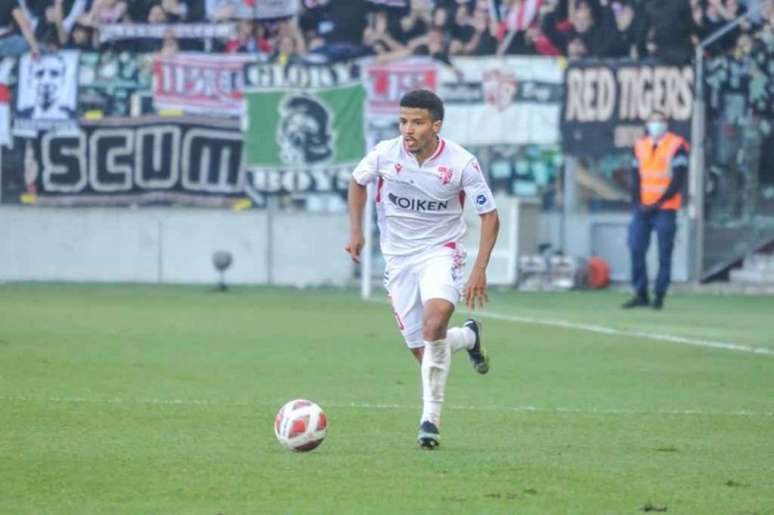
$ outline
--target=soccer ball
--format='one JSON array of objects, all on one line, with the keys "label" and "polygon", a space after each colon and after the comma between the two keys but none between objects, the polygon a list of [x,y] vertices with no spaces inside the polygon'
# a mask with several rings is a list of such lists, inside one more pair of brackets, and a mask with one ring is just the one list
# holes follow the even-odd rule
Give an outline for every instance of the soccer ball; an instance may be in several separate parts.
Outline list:
[{"label": "soccer ball", "polygon": [[327,434],[327,417],[321,408],[315,403],[309,400],[298,399],[287,402],[276,415],[274,426],[275,434],[279,442],[285,447],[293,451],[304,452],[313,450],[321,444]]}]

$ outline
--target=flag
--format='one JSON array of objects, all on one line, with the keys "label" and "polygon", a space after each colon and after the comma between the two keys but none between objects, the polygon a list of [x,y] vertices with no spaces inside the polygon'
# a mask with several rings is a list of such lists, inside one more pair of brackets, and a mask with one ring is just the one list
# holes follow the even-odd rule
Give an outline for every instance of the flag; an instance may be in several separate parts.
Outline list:
[{"label": "flag", "polygon": [[247,166],[252,167],[292,170],[306,170],[316,167],[349,166],[360,161],[364,151],[363,110],[365,91],[361,84],[321,89],[275,91],[258,91],[246,93],[248,112],[248,129],[245,137]]},{"label": "flag", "polygon": [[535,21],[539,13],[542,4],[542,0],[523,0],[515,6],[511,7],[505,17],[506,24],[508,31],[524,31],[529,28],[531,24]]}]

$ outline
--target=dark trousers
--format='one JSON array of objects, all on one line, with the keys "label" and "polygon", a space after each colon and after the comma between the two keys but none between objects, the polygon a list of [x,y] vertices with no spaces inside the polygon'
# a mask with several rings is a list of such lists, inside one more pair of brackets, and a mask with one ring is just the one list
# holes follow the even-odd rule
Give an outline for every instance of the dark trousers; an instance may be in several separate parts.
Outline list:
[{"label": "dark trousers", "polygon": [[635,208],[629,228],[628,241],[631,255],[632,275],[632,284],[637,295],[646,296],[648,291],[648,280],[646,264],[646,256],[650,244],[651,232],[655,230],[658,242],[659,267],[654,292],[656,296],[662,296],[666,293],[671,279],[671,267],[672,255],[676,230],[676,212],[672,210],[657,210],[645,215],[639,209]]}]

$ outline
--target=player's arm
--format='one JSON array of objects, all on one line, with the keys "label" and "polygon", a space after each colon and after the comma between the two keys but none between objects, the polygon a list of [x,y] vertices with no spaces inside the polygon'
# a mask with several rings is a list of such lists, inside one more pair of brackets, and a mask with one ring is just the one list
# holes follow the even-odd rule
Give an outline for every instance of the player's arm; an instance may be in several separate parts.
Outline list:
[{"label": "player's arm", "polygon": [[475,309],[477,302],[479,307],[483,307],[488,300],[486,289],[487,284],[486,277],[486,270],[498,235],[500,222],[497,209],[480,215],[481,225],[479,251],[471,271],[465,290],[465,302],[467,307],[471,309]]},{"label": "player's arm", "polygon": [[374,149],[362,159],[353,172],[348,189],[348,204],[350,216],[350,229],[349,242],[344,248],[350,255],[355,264],[360,262],[360,254],[364,245],[363,224],[363,216],[367,195],[367,184],[377,177],[378,167],[378,151]]},{"label": "player's arm", "polygon": [[472,200],[474,207],[480,216],[481,224],[479,246],[479,251],[470,273],[464,292],[465,305],[471,310],[477,307],[483,307],[488,300],[486,289],[487,285],[486,274],[486,269],[489,263],[492,251],[496,242],[499,230],[499,216],[497,212],[492,193],[486,182],[484,175],[477,162],[473,160],[463,171],[462,184],[466,197]]},{"label": "player's arm", "polygon": [[360,184],[353,178],[350,182],[348,190],[348,202],[350,217],[350,231],[349,242],[345,248],[354,262],[359,263],[361,251],[364,245],[364,238],[362,225],[364,208],[367,198],[367,187]]}]

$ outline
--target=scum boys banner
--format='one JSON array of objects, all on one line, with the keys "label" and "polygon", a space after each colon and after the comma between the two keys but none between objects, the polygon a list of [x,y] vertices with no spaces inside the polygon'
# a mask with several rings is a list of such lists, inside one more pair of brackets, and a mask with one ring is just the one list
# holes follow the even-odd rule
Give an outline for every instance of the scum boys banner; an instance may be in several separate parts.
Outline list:
[{"label": "scum boys banner", "polygon": [[19,60],[19,79],[17,87],[17,103],[13,128],[14,134],[27,137],[35,137],[39,131],[77,132],[77,122],[76,118],[78,85],[78,51],[62,51],[57,53],[44,54],[34,61],[28,53]]},{"label": "scum boys banner", "polygon": [[693,101],[694,72],[690,66],[671,66],[645,61],[584,60],[580,61],[571,61],[566,71],[566,92],[562,120],[562,146],[565,153],[572,155],[597,156],[632,148],[635,142],[644,132],[644,122],[653,110],[665,111],[670,121],[670,129],[689,139]]},{"label": "scum boys banner", "polygon": [[544,57],[507,57],[503,58],[458,58],[453,61],[454,67],[439,66],[438,93],[445,103],[446,111],[442,134],[451,139],[464,145],[523,144],[557,144],[560,136],[559,125],[561,112],[563,75],[559,59]]},{"label": "scum boys banner", "polygon": [[168,108],[179,109],[189,113],[209,113],[216,112],[223,115],[236,116],[242,115],[244,82],[244,66],[252,57],[243,54],[217,55],[202,53],[178,53],[172,56],[158,56],[153,63],[154,77],[153,95],[156,107],[161,109]]},{"label": "scum boys banner", "polygon": [[246,188],[248,193],[307,192],[342,191],[346,189],[352,169],[364,155],[365,145],[363,130],[363,108],[365,93],[360,83],[326,88],[256,91],[246,93],[247,107],[247,129],[245,135],[245,157],[248,174]]},{"label": "scum boys banner", "polygon": [[41,137],[19,145],[17,162],[21,163],[14,177],[3,176],[3,186],[17,191],[16,199],[3,197],[4,202],[22,202],[43,205],[69,206],[94,205],[179,204],[216,207],[229,206],[236,198],[243,198],[244,178],[241,163],[242,137],[237,120],[187,117],[177,118],[152,117],[110,118],[94,121],[81,120],[80,130],[75,134],[43,133]]}]

